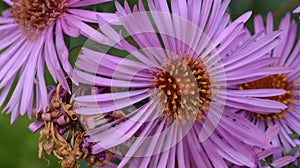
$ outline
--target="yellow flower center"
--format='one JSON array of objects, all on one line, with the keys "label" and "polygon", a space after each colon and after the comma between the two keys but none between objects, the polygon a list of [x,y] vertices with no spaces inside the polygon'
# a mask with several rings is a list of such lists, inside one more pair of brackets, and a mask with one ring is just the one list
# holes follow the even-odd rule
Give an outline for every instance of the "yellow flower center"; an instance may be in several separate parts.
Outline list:
[{"label": "yellow flower center", "polygon": [[[286,93],[282,95],[269,97],[266,99],[277,101],[289,106],[288,108],[293,108],[288,105],[292,102],[293,102],[297,101],[292,98],[297,95],[293,93],[292,89],[296,86],[293,82],[289,82],[284,74],[278,74],[276,75],[271,75],[261,79],[251,82],[243,84],[239,87],[240,90],[249,89],[265,89],[263,88],[281,89],[286,90]],[[269,121],[269,120],[273,119],[286,118],[286,109],[282,109],[280,113],[273,113],[265,115],[259,114],[254,112],[250,112],[252,117],[255,118]]]},{"label": "yellow flower center", "polygon": [[58,17],[62,16],[62,15],[66,8],[67,4],[67,0],[11,0],[15,3],[12,6],[11,13],[14,15],[15,23],[19,25],[22,29],[23,33],[29,36],[43,33],[46,27],[52,24]]},{"label": "yellow flower center", "polygon": [[168,122],[173,122],[178,123],[180,120],[184,125],[187,120],[193,120],[198,122],[205,118],[205,115],[203,114],[203,110],[208,110],[209,105],[210,105],[209,101],[211,93],[210,89],[211,87],[211,83],[205,67],[202,62],[200,57],[194,60],[192,58],[189,54],[179,56],[175,56],[176,58],[165,62],[162,69],[153,71],[152,73],[154,76],[154,87],[160,90],[159,91],[156,96],[160,98],[161,102],[159,107],[163,107],[162,117],[163,115]]}]

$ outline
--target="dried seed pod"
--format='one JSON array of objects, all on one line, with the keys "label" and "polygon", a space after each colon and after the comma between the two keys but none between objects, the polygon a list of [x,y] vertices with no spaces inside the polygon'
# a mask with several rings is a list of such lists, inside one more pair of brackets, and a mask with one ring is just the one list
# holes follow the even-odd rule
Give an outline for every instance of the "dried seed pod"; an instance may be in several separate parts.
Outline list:
[{"label": "dried seed pod", "polygon": [[54,144],[52,140],[51,142],[44,142],[43,144],[43,148],[44,150],[48,155],[52,153],[54,148]]},{"label": "dried seed pod", "polygon": [[75,121],[78,119],[77,114],[72,110],[68,110],[70,111],[66,111],[66,112],[74,122]]},{"label": "dried seed pod", "polygon": [[54,109],[58,109],[60,106],[59,102],[54,102],[53,101],[52,106]]},{"label": "dried seed pod", "polygon": [[110,115],[112,117],[116,120],[124,117],[125,116],[124,112],[120,110],[115,110],[117,111],[113,111]]},{"label": "dried seed pod", "polygon": [[59,118],[62,114],[61,113],[59,110],[55,110],[51,112],[51,117],[55,119]]},{"label": "dried seed pod", "polygon": [[66,115],[62,115],[57,119],[57,123],[62,126],[68,124],[69,122],[69,117],[65,116]]},{"label": "dried seed pod", "polygon": [[51,119],[51,114],[49,113],[42,113],[41,118],[43,120],[48,122],[51,121],[52,117]]}]

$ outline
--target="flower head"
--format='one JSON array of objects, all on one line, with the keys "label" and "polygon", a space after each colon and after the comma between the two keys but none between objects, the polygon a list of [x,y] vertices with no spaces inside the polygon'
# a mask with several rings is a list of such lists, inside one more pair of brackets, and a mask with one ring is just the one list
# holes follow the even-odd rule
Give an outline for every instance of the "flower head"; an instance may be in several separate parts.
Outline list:
[{"label": "flower head", "polygon": [[[281,21],[279,28],[282,32],[280,41],[277,47],[274,48],[270,53],[270,59],[276,60],[272,66],[280,66],[292,68],[292,72],[268,76],[264,78],[241,85],[239,89],[261,89],[265,88],[274,89],[283,89],[287,91],[284,94],[276,96],[267,97],[267,99],[281,102],[287,106],[286,108],[282,108],[279,112],[271,112],[267,114],[263,114],[258,111],[245,111],[242,113],[246,116],[261,129],[264,130],[276,124],[281,125],[281,130],[277,136],[272,141],[272,145],[279,148],[282,144],[285,151],[288,152],[294,147],[299,144],[299,140],[289,136],[294,133],[300,134],[299,125],[299,114],[298,110],[299,104],[299,74],[300,70],[298,65],[300,60],[300,41],[295,43],[297,28],[296,22],[290,18],[289,12]],[[255,31],[268,33],[273,31],[273,18],[271,13],[269,13],[267,19],[266,27],[265,28],[261,16],[255,16]],[[279,151],[275,153],[275,158],[281,158],[281,152]]]},{"label": "flower head", "polygon": [[[283,89],[263,90],[265,89],[237,90],[236,86],[268,76],[286,72],[285,68],[277,67],[262,67],[268,65],[274,61],[265,57],[277,45],[279,32],[272,32],[262,38],[259,34],[252,37],[247,36],[243,24],[250,18],[250,13],[246,13],[232,22],[225,12],[230,1],[195,0],[183,1],[172,1],[170,10],[167,1],[153,0],[147,2],[151,11],[146,12],[142,1],[131,10],[126,0],[123,8],[120,4],[116,3],[117,13],[120,23],[125,26],[118,32],[99,15],[98,20],[101,31],[107,39],[105,45],[110,47],[107,53],[101,48],[95,47],[98,43],[89,42],[80,55],[74,71],[74,78],[82,84],[93,86],[85,91],[86,95],[79,96],[75,99],[78,107],[76,113],[89,116],[89,120],[84,123],[87,127],[89,135],[96,144],[92,152],[99,152],[124,143],[131,146],[120,152],[125,155],[118,167],[122,167],[128,163],[134,166],[150,166],[165,167],[186,166],[195,167],[199,165],[206,167],[227,167],[227,162],[251,167],[255,166],[256,154],[252,147],[269,148],[269,141],[266,136],[247,120],[231,111],[229,107],[263,111],[279,111],[286,106],[280,102],[252,97],[267,97],[271,95],[277,96],[284,93]],[[117,48],[126,54],[121,56],[114,52]],[[112,115],[119,116],[116,120],[106,119]],[[241,41],[245,41],[243,45],[237,47]]]},{"label": "flower head", "polygon": [[[4,0],[12,7],[4,12],[0,20],[0,52],[2,50],[0,64],[0,87],[1,91],[0,105],[5,107],[3,112],[12,113],[11,124],[15,121],[19,114],[24,115],[27,111],[31,119],[31,114],[33,102],[35,101],[39,110],[46,108],[48,102],[47,97],[42,95],[47,95],[44,76],[45,64],[55,82],[59,82],[65,89],[70,90],[64,76],[72,74],[72,68],[68,60],[69,52],[64,40],[64,34],[68,35],[72,37],[77,37],[81,34],[88,37],[96,31],[83,22],[96,22],[96,14],[104,15],[107,20],[115,19],[114,14],[104,14],[78,9],[80,7],[110,1],[108,0],[74,0],[12,0],[14,1]],[[9,94],[11,88],[13,92],[8,103],[4,103]],[[15,87],[13,81],[18,80]],[[33,97],[35,88],[36,97]]]}]

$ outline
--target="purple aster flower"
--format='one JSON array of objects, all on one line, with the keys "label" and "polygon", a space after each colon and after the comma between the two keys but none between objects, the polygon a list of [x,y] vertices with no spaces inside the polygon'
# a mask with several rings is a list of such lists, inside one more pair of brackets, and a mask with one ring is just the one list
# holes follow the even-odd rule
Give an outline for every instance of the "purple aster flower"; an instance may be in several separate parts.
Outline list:
[{"label": "purple aster flower", "polygon": [[[72,37],[77,37],[81,34],[88,37],[92,34],[95,34],[95,30],[83,22],[96,22],[96,14],[103,15],[108,21],[115,18],[114,14],[99,13],[80,9],[80,7],[109,1],[111,0],[18,0],[3,0],[12,7],[4,12],[0,20],[0,51],[3,51],[0,55],[0,89],[2,90],[0,94],[0,105],[4,107],[4,101],[8,96],[9,92],[13,85],[15,79],[19,80],[18,81],[8,102],[2,112],[11,113],[11,124],[15,121],[19,114],[23,115],[28,111],[29,118],[31,118],[31,114],[33,102],[36,101],[38,109],[44,109],[47,105],[48,101],[46,97],[47,93],[44,76],[45,63],[55,82],[59,82],[65,89],[70,90],[64,76],[72,74],[72,68],[68,61],[69,52],[64,42],[64,38],[63,33]],[[36,90],[36,98],[34,98],[34,85]]]},{"label": "purple aster flower", "polygon": [[[75,98],[78,107],[76,113],[89,116],[86,125],[91,128],[87,133],[97,145],[93,147],[93,152],[98,153],[115,146],[125,144],[125,147],[120,149],[124,157],[118,166],[123,168],[127,163],[134,167],[140,166],[147,167],[177,167],[227,167],[227,162],[242,166],[255,167],[256,153],[253,147],[266,148],[270,146],[268,138],[257,128],[243,117],[232,112],[229,107],[260,111],[267,114],[274,111],[279,112],[287,106],[279,102],[261,98],[285,94],[283,89],[262,89],[244,90],[234,89],[239,85],[271,75],[287,72],[287,69],[280,67],[264,67],[275,61],[268,58],[268,54],[278,43],[279,32],[272,32],[260,38],[262,33],[251,37],[247,36],[247,32],[244,28],[244,24],[252,14],[248,12],[231,22],[230,17],[225,11],[230,1],[206,0],[172,1],[169,8],[167,1],[155,0],[147,3],[151,12],[146,11],[142,1],[131,10],[126,0],[124,8],[116,2],[117,13],[120,22],[125,28],[118,32],[99,15],[98,20],[101,31],[107,38],[105,45],[109,45],[107,53],[97,46],[92,41],[87,43],[76,63],[77,69],[74,70],[74,78],[79,82],[92,87],[90,91],[86,91],[85,95]],[[112,54],[115,49],[122,50],[125,55]],[[121,117],[116,120],[106,119],[108,115]],[[236,47],[243,41],[243,45]]]},{"label": "purple aster flower", "polygon": [[[288,107],[282,108],[280,112],[264,114],[256,110],[245,111],[241,112],[262,130],[264,130],[276,124],[281,125],[281,131],[272,141],[272,145],[275,147],[283,146],[284,151],[289,152],[293,148],[300,144],[299,139],[290,137],[291,134],[300,134],[299,124],[300,120],[299,110],[300,106],[299,102],[299,78],[300,70],[299,66],[300,60],[300,40],[295,44],[297,29],[297,25],[295,21],[290,18],[289,12],[281,21],[279,28],[282,31],[281,35],[281,39],[277,47],[270,52],[270,59],[276,60],[273,65],[278,66],[288,67],[293,69],[293,71],[289,73],[284,73],[276,75],[271,75],[261,79],[241,85],[240,88],[244,90],[251,89],[261,89],[265,88],[276,89],[282,89],[287,90],[285,94],[278,96],[271,96],[266,99],[280,101]],[[273,17],[270,12],[267,17],[266,27],[265,27],[261,16],[255,16],[255,31],[268,33],[273,31]],[[279,151],[274,154],[274,158],[281,158],[281,151]]]}]

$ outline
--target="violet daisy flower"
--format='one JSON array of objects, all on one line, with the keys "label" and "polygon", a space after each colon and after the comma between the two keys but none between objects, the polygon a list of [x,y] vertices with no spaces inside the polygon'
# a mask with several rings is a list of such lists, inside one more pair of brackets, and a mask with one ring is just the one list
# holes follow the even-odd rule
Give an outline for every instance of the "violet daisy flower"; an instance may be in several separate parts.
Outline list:
[{"label": "violet daisy flower", "polygon": [[[11,124],[15,121],[19,114],[23,115],[28,111],[29,118],[31,118],[32,105],[35,99],[38,109],[44,109],[47,105],[48,101],[46,97],[47,93],[44,76],[45,62],[55,82],[59,82],[65,88],[69,90],[68,85],[65,79],[65,73],[69,76],[72,72],[72,68],[68,60],[69,52],[64,42],[63,32],[72,37],[77,37],[81,34],[88,37],[92,34],[96,34],[94,30],[84,22],[96,22],[96,14],[103,15],[108,21],[115,18],[114,14],[99,13],[80,9],[78,8],[86,6],[110,1],[112,0],[20,0],[3,0],[12,7],[4,12],[0,20],[0,51],[3,51],[0,55],[0,89],[2,90],[0,94],[0,105],[2,107],[15,80],[18,79],[16,86],[10,99],[3,109],[3,112],[11,113]],[[36,89],[36,99],[34,97],[34,84]]]},{"label": "violet daisy flower", "polygon": [[[98,20],[101,31],[108,39],[105,44],[129,54],[125,58],[108,53],[100,52],[93,42],[87,43],[93,46],[84,47],[76,65],[78,69],[74,70],[74,78],[82,84],[96,86],[90,91],[86,92],[86,96],[80,96],[75,99],[78,107],[76,113],[91,116],[85,125],[93,125],[91,130],[88,129],[88,134],[97,145],[93,147],[93,152],[97,153],[124,143],[131,146],[123,154],[125,155],[118,167],[122,167],[128,163],[132,166],[169,167],[227,167],[227,162],[251,167],[255,167],[256,154],[252,147],[266,148],[270,146],[268,138],[261,131],[244,118],[228,110],[223,105],[250,110],[256,110],[267,113],[286,108],[284,104],[270,100],[250,97],[266,97],[280,95],[286,92],[281,89],[274,89],[270,90],[258,89],[243,91],[234,88],[238,85],[270,75],[287,72],[283,67],[262,67],[270,64],[274,61],[266,58],[266,54],[277,45],[279,32],[273,32],[259,39],[261,34],[245,39],[246,31],[243,26],[252,14],[248,12],[231,22],[230,17],[225,11],[230,1],[206,0],[172,1],[169,8],[167,1],[155,0],[149,0],[148,5],[151,11],[147,13],[142,1],[131,10],[126,0],[124,8],[116,1],[117,14],[124,29],[119,33],[99,15]],[[105,118],[109,114],[120,113],[122,111],[123,116],[114,122]],[[244,44],[237,49],[235,48],[243,39]],[[127,32],[128,36],[122,38],[122,32]],[[98,117],[92,122],[93,114]]]},{"label": "violet daisy flower", "polygon": [[[289,73],[284,73],[276,75],[271,75],[261,79],[241,85],[240,89],[244,90],[251,89],[263,89],[267,88],[274,89],[282,89],[287,90],[285,94],[278,96],[271,96],[266,99],[274,100],[281,102],[288,107],[281,109],[280,113],[263,114],[255,110],[245,111],[241,112],[262,130],[266,130],[267,128],[277,124],[281,126],[281,131],[272,141],[272,145],[276,147],[283,147],[284,151],[289,152],[293,148],[300,144],[299,139],[290,137],[290,134],[300,134],[300,129],[299,125],[300,121],[300,115],[299,111],[300,107],[299,100],[299,80],[300,70],[299,66],[300,60],[300,40],[295,44],[297,29],[297,25],[295,21],[290,19],[290,15],[288,12],[285,17],[281,21],[279,28],[282,32],[280,37],[282,37],[277,47],[270,52],[270,59],[276,60],[274,66],[280,66],[292,68],[294,70]],[[267,17],[266,27],[265,27],[261,16],[255,16],[255,31],[258,32],[264,31],[265,33],[269,33],[273,31],[273,17],[270,12]],[[274,153],[274,158],[281,158],[281,151]]]}]

